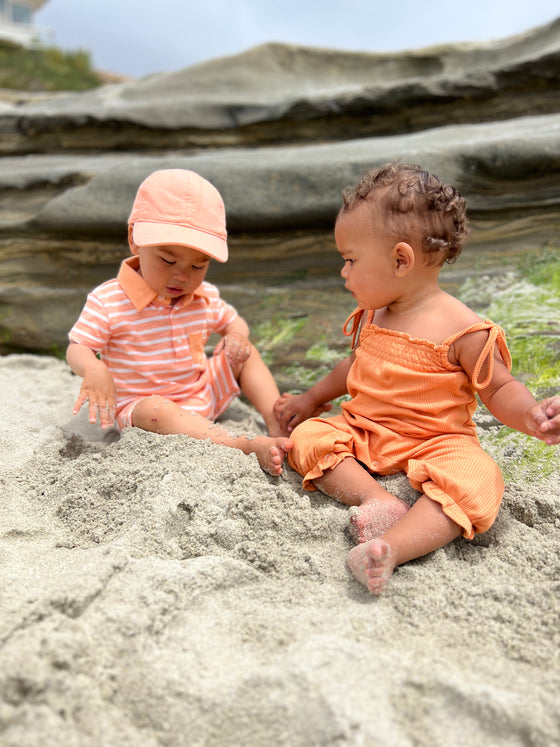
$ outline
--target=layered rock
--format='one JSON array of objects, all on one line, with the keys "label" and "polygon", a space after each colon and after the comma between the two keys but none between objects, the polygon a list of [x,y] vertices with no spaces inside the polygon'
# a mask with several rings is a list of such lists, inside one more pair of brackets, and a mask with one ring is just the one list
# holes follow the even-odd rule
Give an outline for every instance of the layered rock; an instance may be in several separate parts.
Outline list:
[{"label": "layered rock", "polygon": [[144,150],[242,145],[303,141],[324,141],[412,132],[444,124],[483,122],[559,111],[560,95],[558,83],[560,21],[518,36],[495,42],[436,47],[394,54],[356,53],[272,44],[257,47],[237,56],[221,58],[172,73],[152,75],[140,81],[102,87],[85,93],[62,95],[30,101],[21,106],[8,107],[2,115],[2,152],[57,152],[61,150]]},{"label": "layered rock", "polygon": [[498,42],[440,47],[389,56],[270,45],[177,72],[103,87],[89,93],[5,98],[0,109],[2,159],[0,225],[0,351],[48,350],[65,345],[66,333],[82,305],[86,291],[113,274],[126,251],[126,221],[138,183],[155,168],[178,167],[194,169],[212,181],[225,196],[232,260],[213,270],[212,280],[233,284],[265,283],[262,292],[289,277],[335,277],[338,265],[331,234],[342,188],[356,181],[366,169],[392,159],[420,163],[459,187],[470,204],[473,251],[503,255],[559,241],[560,98],[557,83],[560,67],[560,25],[559,21],[526,34]]}]

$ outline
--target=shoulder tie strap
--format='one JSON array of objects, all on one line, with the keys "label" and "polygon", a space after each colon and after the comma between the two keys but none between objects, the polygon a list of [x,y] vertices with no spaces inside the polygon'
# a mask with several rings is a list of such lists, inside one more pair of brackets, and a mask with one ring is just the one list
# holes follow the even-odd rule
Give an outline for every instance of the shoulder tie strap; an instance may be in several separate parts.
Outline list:
[{"label": "shoulder tie strap", "polygon": [[[342,330],[344,335],[348,337],[352,336],[352,350],[355,349],[357,337],[361,326],[364,313],[364,309],[358,307],[348,318],[344,324]],[[351,323],[351,329],[348,328]]]},{"label": "shoulder tie strap", "polygon": [[[497,346],[507,368],[511,371],[511,356],[506,343],[504,330],[499,326],[486,319],[484,325],[475,325],[475,328],[488,328],[488,338],[477,360],[472,377],[472,384],[475,389],[482,390],[486,388],[492,380],[494,371],[494,347]],[[488,363],[488,372],[483,382],[479,380],[481,371],[485,363]],[[472,327],[464,332],[475,331]]]}]

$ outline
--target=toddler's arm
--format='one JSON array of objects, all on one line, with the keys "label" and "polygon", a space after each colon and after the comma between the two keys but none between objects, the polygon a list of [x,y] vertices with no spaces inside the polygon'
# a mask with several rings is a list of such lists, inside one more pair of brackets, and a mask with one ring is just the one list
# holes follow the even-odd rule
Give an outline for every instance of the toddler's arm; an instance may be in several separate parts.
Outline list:
[{"label": "toddler's arm", "polygon": [[347,393],[347,386],[346,379],[354,358],[354,354],[339,362],[331,372],[301,395],[283,395],[274,405],[275,414],[281,425],[287,432],[291,432],[298,424],[311,417],[331,408],[330,401]]},{"label": "toddler's arm", "polygon": [[116,389],[112,376],[104,363],[98,359],[93,351],[85,345],[70,342],[66,355],[68,363],[74,372],[83,378],[80,393],[74,405],[73,414],[77,414],[85,402],[89,401],[89,421],[95,424],[98,413],[101,428],[108,428],[113,425],[115,416],[116,396]]}]

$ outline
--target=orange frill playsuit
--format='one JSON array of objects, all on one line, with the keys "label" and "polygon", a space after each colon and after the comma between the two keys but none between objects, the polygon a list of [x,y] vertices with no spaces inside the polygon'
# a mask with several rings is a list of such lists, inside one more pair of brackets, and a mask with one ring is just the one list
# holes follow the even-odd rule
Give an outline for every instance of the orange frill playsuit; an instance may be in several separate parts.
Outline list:
[{"label": "orange frill playsuit", "polygon": [[[414,488],[440,503],[444,512],[462,528],[463,536],[470,539],[477,533],[487,531],[497,516],[505,485],[499,468],[480,446],[472,417],[477,405],[475,391],[487,387],[493,376],[494,349],[496,345],[506,365],[511,368],[511,358],[502,328],[489,321],[477,323],[453,335],[440,344],[413,338],[404,333],[378,327],[372,321],[372,311],[361,328],[355,360],[346,379],[351,400],[342,404],[342,414],[329,418],[312,418],[298,425],[290,436],[295,446],[288,454],[289,464],[303,476],[303,488],[316,490],[313,481],[348,457],[353,457],[374,474],[384,475],[405,472]],[[480,355],[471,382],[463,369],[449,361],[448,352],[451,345],[462,336],[480,330],[489,330],[488,339]],[[358,334],[362,312],[359,308],[345,323],[345,334]],[[489,367],[484,381],[479,380],[481,369],[486,362]],[[346,331],[351,321],[353,325],[350,333]]]}]

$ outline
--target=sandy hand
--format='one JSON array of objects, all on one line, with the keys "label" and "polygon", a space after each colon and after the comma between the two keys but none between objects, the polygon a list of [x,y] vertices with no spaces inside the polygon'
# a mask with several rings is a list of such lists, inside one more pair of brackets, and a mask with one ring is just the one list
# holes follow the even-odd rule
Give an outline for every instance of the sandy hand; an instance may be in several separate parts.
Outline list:
[{"label": "sandy hand", "polygon": [[227,358],[232,367],[236,367],[246,362],[250,355],[252,346],[248,338],[235,333],[229,333],[223,337],[214,350],[214,355],[218,354],[224,350]]},{"label": "sandy hand", "polygon": [[99,416],[100,426],[105,429],[111,427],[114,423],[116,411],[116,391],[113,379],[106,367],[101,365],[92,368],[87,372],[82,382],[80,392],[73,408],[73,415],[77,414],[87,400],[89,404],[89,421],[94,424]]}]

